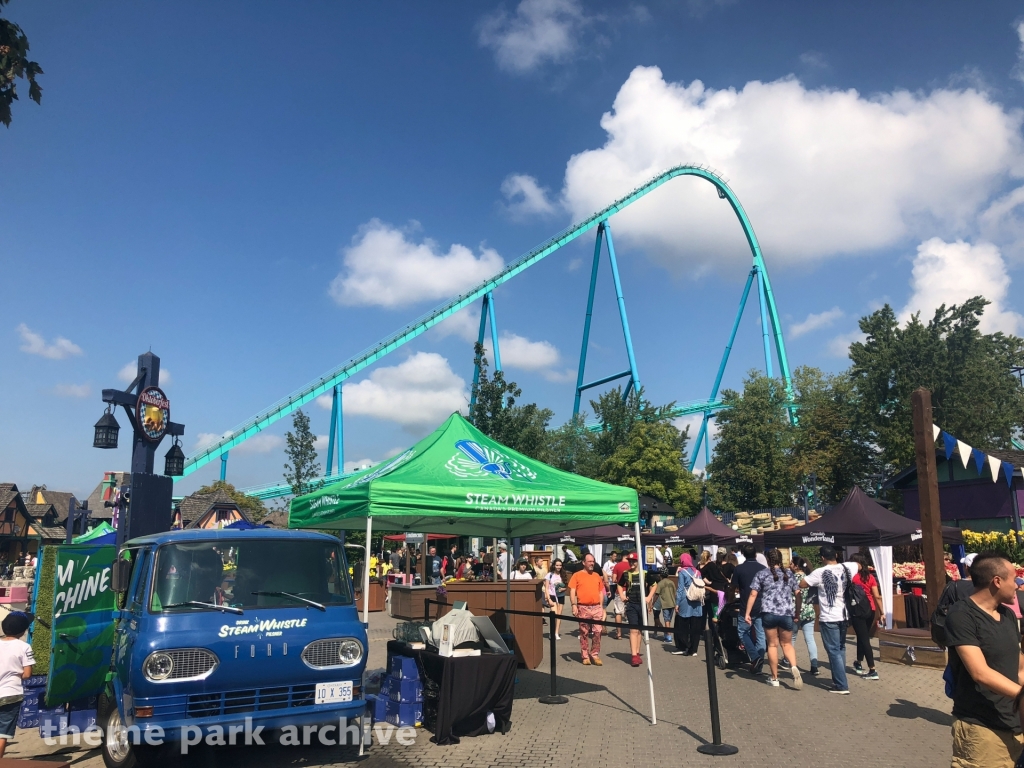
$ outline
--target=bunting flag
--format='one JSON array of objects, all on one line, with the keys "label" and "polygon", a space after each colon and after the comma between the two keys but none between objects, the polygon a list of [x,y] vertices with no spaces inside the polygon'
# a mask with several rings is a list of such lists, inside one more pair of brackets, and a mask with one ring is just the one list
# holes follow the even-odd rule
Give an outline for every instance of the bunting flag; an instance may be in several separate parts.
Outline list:
[{"label": "bunting flag", "polygon": [[938,439],[939,436],[941,432],[940,428],[937,425],[933,424],[933,440]]},{"label": "bunting flag", "polygon": [[986,458],[986,454],[979,450],[971,448],[971,456],[974,460],[977,472],[980,476],[982,473]]},{"label": "bunting flag", "polygon": [[968,464],[973,448],[957,438],[956,442],[957,444],[957,450],[960,456],[964,469],[968,468]]},{"label": "bunting flag", "polygon": [[993,482],[997,482],[999,476],[1001,464],[1002,464],[1001,460],[994,456],[988,454],[987,459]]},{"label": "bunting flag", "polygon": [[953,453],[956,446],[956,439],[944,431],[941,431],[941,435],[944,447],[946,460],[949,461]]},{"label": "bunting flag", "polygon": [[1014,468],[1012,464],[1004,461],[1002,464],[1008,487],[1012,487],[1012,480],[1014,472]]}]

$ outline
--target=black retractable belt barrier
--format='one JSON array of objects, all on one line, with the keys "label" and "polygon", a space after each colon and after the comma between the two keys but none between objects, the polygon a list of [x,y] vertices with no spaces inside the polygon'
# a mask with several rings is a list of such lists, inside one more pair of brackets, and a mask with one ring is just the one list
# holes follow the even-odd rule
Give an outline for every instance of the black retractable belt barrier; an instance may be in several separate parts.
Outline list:
[{"label": "black retractable belt barrier", "polygon": [[707,627],[704,633],[704,638],[708,683],[709,702],[711,715],[712,731],[712,743],[698,746],[696,750],[700,753],[715,756],[723,756],[732,755],[738,753],[738,747],[722,743],[716,676],[716,667],[714,661],[714,652],[712,648],[713,637],[711,628]]},{"label": "black retractable belt barrier", "polygon": [[551,690],[550,694],[539,698],[539,703],[550,704],[564,704],[568,703],[568,697],[557,695],[557,678],[556,667],[557,655],[555,626],[556,614],[552,609],[548,615],[550,646],[549,652],[550,658],[550,682]]}]

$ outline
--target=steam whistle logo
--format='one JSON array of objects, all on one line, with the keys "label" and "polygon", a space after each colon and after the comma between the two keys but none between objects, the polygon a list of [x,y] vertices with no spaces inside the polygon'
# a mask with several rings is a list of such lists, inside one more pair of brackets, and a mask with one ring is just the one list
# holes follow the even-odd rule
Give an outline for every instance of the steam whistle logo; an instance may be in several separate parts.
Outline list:
[{"label": "steam whistle logo", "polygon": [[536,479],[536,473],[526,466],[515,460],[505,456],[498,451],[482,446],[473,440],[461,440],[454,443],[459,452],[453,455],[446,464],[448,471],[459,478],[475,478],[496,477],[506,480],[513,479],[531,481]]}]

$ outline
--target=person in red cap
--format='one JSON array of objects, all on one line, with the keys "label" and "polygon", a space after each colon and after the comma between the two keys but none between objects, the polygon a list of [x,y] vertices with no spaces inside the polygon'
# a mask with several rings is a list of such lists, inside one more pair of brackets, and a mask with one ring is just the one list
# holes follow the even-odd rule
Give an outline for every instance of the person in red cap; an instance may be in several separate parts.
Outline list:
[{"label": "person in red cap", "polygon": [[[630,628],[631,666],[636,667],[641,665],[640,647],[641,643],[641,635],[640,626],[645,624],[644,598],[641,589],[641,575],[637,553],[633,552],[628,555],[629,570],[622,574],[617,584],[618,595],[625,605],[625,614],[627,623]],[[646,599],[648,603],[652,602],[655,588],[653,584]]]}]

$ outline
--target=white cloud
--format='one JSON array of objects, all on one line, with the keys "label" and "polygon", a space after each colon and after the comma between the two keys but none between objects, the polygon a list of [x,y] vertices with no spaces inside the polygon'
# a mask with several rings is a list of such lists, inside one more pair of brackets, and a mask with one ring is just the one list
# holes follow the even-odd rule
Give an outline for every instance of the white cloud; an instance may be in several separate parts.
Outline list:
[{"label": "white cloud", "polygon": [[82,355],[82,350],[78,345],[63,337],[58,337],[48,344],[43,336],[31,330],[25,323],[20,323],[16,329],[22,341],[20,350],[26,353],[36,355],[50,359],[59,360],[72,356]]},{"label": "white cloud", "polygon": [[534,177],[522,174],[511,174],[502,182],[501,191],[506,200],[505,209],[514,219],[521,219],[531,216],[550,216],[559,210],[557,205],[551,201],[548,190],[540,186]]},{"label": "white cloud", "polygon": [[[469,402],[469,393],[465,381],[452,371],[447,359],[436,353],[418,352],[396,366],[374,368],[368,377],[356,383],[346,383],[344,389],[344,407],[346,415],[363,415],[395,422],[412,432],[420,432],[437,426],[455,411],[463,411]],[[331,397],[320,396],[316,402],[326,409],[331,409]]]},{"label": "white cloud", "polygon": [[792,326],[789,333],[790,337],[794,339],[813,331],[830,326],[837,320],[844,316],[844,312],[838,307],[833,307],[832,309],[819,313],[810,313],[805,320]]},{"label": "white cloud", "polygon": [[[702,413],[697,413],[679,417],[673,420],[672,424],[682,431],[688,428],[689,441],[686,447],[688,451],[691,451],[699,433],[700,427],[704,417]],[[708,427],[708,431],[713,441],[716,440],[719,433],[719,427],[716,419],[712,418],[709,423]],[[703,445],[700,452],[703,454]]]},{"label": "white cloud", "polygon": [[536,69],[546,62],[562,62],[571,58],[579,49],[579,34],[586,21],[579,0],[522,0],[511,16],[502,8],[484,17],[478,26],[478,39],[480,44],[493,50],[500,69],[520,73],[525,73]]},{"label": "white cloud", "polygon": [[941,305],[960,304],[974,296],[981,295],[991,302],[981,319],[980,330],[986,333],[998,331],[1016,334],[1024,327],[1024,317],[1006,307],[1011,281],[999,249],[991,243],[981,242],[973,245],[964,241],[946,242],[938,238],[932,238],[919,245],[914,262],[911,283],[912,294],[900,314],[900,320],[904,322],[914,313],[920,312],[922,323],[930,320],[935,309]]},{"label": "white cloud", "polygon": [[87,384],[59,384],[54,387],[53,393],[60,397],[83,399],[89,396],[91,392],[91,387]]},{"label": "white cloud", "polygon": [[829,65],[824,55],[818,51],[811,50],[803,53],[799,56],[799,60],[802,65],[808,69],[821,70],[829,68]]},{"label": "white cloud", "polygon": [[379,462],[379,460],[366,458],[354,461],[345,461],[343,465],[343,473],[347,474],[373,466]]},{"label": "white cloud", "polygon": [[481,301],[477,301],[458,311],[446,318],[440,323],[431,329],[438,337],[443,338],[453,335],[473,343],[478,339]]},{"label": "white cloud", "polygon": [[[138,365],[137,361],[129,361],[118,371],[117,378],[126,384],[130,384],[136,377],[138,373]],[[168,369],[161,367],[160,374],[160,386],[164,387],[172,384],[172,377]]]},{"label": "white cloud", "polygon": [[863,342],[867,336],[858,330],[856,330],[835,337],[830,341],[827,347],[828,353],[834,357],[841,358],[848,357],[850,345],[856,342]]},{"label": "white cloud", "polygon": [[474,286],[499,271],[505,264],[494,249],[481,247],[479,257],[463,245],[453,244],[445,254],[441,252],[436,242],[425,238],[421,244],[407,239],[406,233],[374,218],[361,228],[348,248],[344,248],[343,269],[330,284],[329,294],[340,305],[368,305],[392,308],[427,300],[447,299]]},{"label": "white cloud", "polygon": [[[664,169],[680,163],[700,163],[720,169],[742,201],[756,230],[769,264],[801,263],[835,254],[863,252],[894,245],[911,236],[960,236],[976,224],[977,215],[1011,177],[1024,175],[1024,142],[1020,132],[1024,111],[1006,110],[982,91],[938,89],[927,94],[901,91],[866,98],[852,90],[807,89],[793,77],[767,83],[752,81],[741,89],[712,90],[696,80],[688,85],[668,82],[656,67],[637,67],[621,87],[611,110],[600,121],[608,136],[603,147],[574,155],[567,165],[562,199],[577,219],[589,215]],[[684,179],[675,181],[613,217],[613,228],[618,238],[651,250],[653,256],[679,274],[722,265],[749,263],[750,254],[732,211],[709,183]]]},{"label": "white cloud", "polygon": [[499,332],[499,342],[503,367],[509,367],[532,371],[548,369],[558,364],[560,360],[560,355],[556,347],[547,341],[534,341],[514,333],[506,332]]},{"label": "white cloud", "polygon": [[1018,62],[1012,73],[1013,77],[1024,83],[1024,20],[1017,24],[1016,30],[1019,40]]},{"label": "white cloud", "polygon": [[317,451],[326,451],[329,446],[329,435],[316,435],[314,446]]},{"label": "white cloud", "polygon": [[[285,444],[284,436],[261,433],[249,438],[244,442],[230,449],[230,453],[254,455],[259,454],[268,454],[283,448]],[[221,435],[202,432],[197,434],[193,450],[198,452],[210,447],[231,432],[226,432]]]}]

